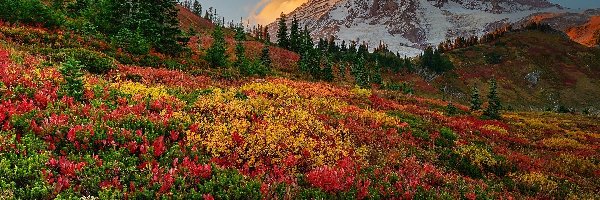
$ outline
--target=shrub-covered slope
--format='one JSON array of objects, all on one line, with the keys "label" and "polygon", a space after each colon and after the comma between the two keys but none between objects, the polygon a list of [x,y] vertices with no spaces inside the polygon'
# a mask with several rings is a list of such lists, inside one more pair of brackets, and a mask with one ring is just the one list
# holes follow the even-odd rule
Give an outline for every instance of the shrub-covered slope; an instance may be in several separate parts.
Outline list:
[{"label": "shrub-covered slope", "polygon": [[[577,115],[529,112],[521,113],[505,112],[502,120],[481,120],[479,112],[470,112],[466,106],[384,90],[367,89],[274,77],[230,80],[205,75],[220,72],[209,68],[192,73],[176,70],[125,65],[113,57],[121,54],[102,53],[106,47],[101,41],[66,32],[24,27],[2,26],[0,50],[0,191],[0,198],[43,199],[81,197],[97,197],[104,199],[142,198],[266,199],[277,198],[357,199],[424,198],[598,198],[600,174],[600,119]],[[101,66],[109,66],[106,73],[89,73]],[[154,54],[162,64],[160,54]],[[84,52],[71,55],[71,51]]]},{"label": "shrub-covered slope", "polygon": [[485,91],[486,83],[493,78],[498,80],[501,96],[507,106],[520,110],[537,109],[551,109],[555,110],[560,107],[581,111],[589,109],[597,111],[600,106],[600,48],[589,48],[572,41],[561,33],[532,30],[523,30],[521,31],[509,32],[493,41],[470,47],[454,50],[448,53],[455,66],[454,70],[443,75],[433,81],[434,86],[446,91],[446,97],[463,102],[468,102],[470,88],[475,86]]}]

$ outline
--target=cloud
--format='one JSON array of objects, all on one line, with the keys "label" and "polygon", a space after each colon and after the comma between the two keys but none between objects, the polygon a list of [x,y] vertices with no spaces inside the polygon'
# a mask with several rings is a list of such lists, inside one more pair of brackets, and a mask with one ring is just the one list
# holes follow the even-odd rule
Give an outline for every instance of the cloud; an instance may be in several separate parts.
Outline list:
[{"label": "cloud", "polygon": [[304,3],[305,3],[309,0],[262,0],[251,10],[249,17],[251,23],[261,24],[265,25],[274,21],[279,17],[281,13],[289,13]]}]

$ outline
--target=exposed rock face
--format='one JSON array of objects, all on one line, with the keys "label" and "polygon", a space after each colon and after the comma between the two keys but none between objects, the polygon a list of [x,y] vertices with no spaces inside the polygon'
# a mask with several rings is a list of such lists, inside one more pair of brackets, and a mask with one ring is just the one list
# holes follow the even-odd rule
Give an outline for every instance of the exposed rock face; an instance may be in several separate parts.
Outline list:
[{"label": "exposed rock face", "polygon": [[600,34],[600,9],[592,9],[581,12],[575,12],[543,13],[535,14],[519,22],[520,25],[531,21],[541,23],[547,24],[556,29],[564,32],[573,40],[583,45],[591,47],[596,45],[598,34]]},{"label": "exposed rock face", "polygon": [[[310,0],[288,15],[290,20],[295,16],[300,20],[302,26],[306,26],[311,32],[313,38],[327,38],[332,35],[339,41],[343,40],[350,41],[367,42],[372,49],[382,42],[387,43],[391,51],[396,51],[409,56],[415,55],[428,45],[435,45],[447,39],[462,36],[479,35],[507,24],[516,22],[535,13],[561,11],[561,7],[543,0]],[[277,24],[273,23],[269,26],[272,36],[276,35]]]}]

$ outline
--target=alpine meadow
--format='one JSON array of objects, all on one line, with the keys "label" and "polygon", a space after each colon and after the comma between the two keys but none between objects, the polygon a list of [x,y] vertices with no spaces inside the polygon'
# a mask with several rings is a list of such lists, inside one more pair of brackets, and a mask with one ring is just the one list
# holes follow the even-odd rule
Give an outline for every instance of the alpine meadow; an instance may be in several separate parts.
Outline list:
[{"label": "alpine meadow", "polygon": [[247,19],[234,19],[221,10],[247,6],[253,1],[217,8],[209,6],[210,1],[186,0],[0,0],[0,199],[403,199],[600,199],[600,8],[573,9],[545,0],[308,0],[265,25]]}]

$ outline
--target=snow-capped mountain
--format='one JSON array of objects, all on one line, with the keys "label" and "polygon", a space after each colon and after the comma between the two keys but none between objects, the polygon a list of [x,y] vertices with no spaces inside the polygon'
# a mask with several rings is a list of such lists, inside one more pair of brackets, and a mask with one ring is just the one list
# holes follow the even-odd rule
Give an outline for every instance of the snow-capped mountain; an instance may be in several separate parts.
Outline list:
[{"label": "snow-capped mountain", "polygon": [[[387,44],[390,50],[405,55],[412,56],[420,53],[423,48],[429,45],[435,45],[449,38],[464,36],[479,35],[510,23],[514,23],[526,17],[539,12],[554,12],[562,9],[559,5],[553,4],[545,0],[392,0],[310,0],[288,15],[289,22],[294,16],[300,20],[301,26],[306,26],[314,38],[328,38],[333,35],[338,42],[342,40],[349,41],[366,42],[371,48],[375,48],[381,42]],[[268,26],[273,37],[278,27],[276,22]]]}]

